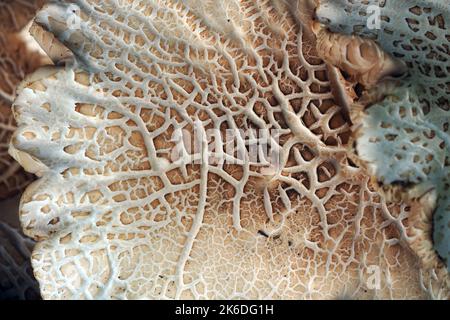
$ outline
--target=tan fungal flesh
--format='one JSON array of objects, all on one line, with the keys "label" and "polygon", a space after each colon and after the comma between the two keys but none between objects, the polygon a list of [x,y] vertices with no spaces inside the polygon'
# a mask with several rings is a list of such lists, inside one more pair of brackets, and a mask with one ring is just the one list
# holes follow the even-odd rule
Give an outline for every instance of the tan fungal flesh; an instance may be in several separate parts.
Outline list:
[{"label": "tan fungal flesh", "polygon": [[12,134],[16,127],[11,108],[12,103],[15,96],[16,86],[22,81],[26,74],[34,71],[42,62],[41,57],[35,53],[31,53],[21,39],[17,33],[10,35],[0,35],[0,199],[5,198],[23,189],[32,179],[32,175],[26,174],[22,169],[19,164],[12,159],[8,153],[9,143]]},{"label": "tan fungal flesh", "polygon": [[16,94],[16,88],[26,75],[32,72],[39,66],[45,63],[44,58],[31,48],[23,30],[44,1],[2,1],[0,3],[0,200],[8,197],[23,189],[32,179],[32,175],[25,173],[17,162],[16,162],[8,155],[9,142],[13,132],[16,127],[11,110],[11,106]]},{"label": "tan fungal flesh", "polygon": [[[448,287],[433,276],[431,271],[421,269],[419,260],[408,247],[408,219],[411,208],[405,205],[389,205],[375,189],[364,169],[356,167],[349,159],[347,148],[349,128],[333,95],[326,64],[318,58],[314,36],[303,26],[299,2],[269,1],[141,1],[127,2],[78,0],[75,8],[63,1],[48,6],[39,13],[36,22],[51,33],[74,53],[74,65],[40,69],[23,84],[14,106],[19,127],[14,136],[12,152],[23,166],[42,177],[28,187],[22,198],[20,217],[25,233],[39,241],[32,254],[32,264],[44,298],[256,298],[309,299],[347,297],[360,298],[448,298]],[[236,159],[236,165],[215,163],[204,144],[189,152],[182,148],[175,159],[170,156],[175,145],[172,134],[179,128],[190,131],[214,128],[223,133],[228,129],[279,129],[280,142],[270,146],[281,153],[281,167],[274,170],[249,161],[240,161],[222,145],[215,151],[227,159]]]},{"label": "tan fungal flesh", "polygon": [[28,30],[27,24],[44,1],[2,1],[0,3],[0,202],[0,300],[7,299],[36,299],[40,297],[38,285],[33,275],[30,258],[34,242],[30,239],[25,237],[21,231],[18,215],[18,198],[13,196],[25,188],[33,179],[33,175],[25,172],[22,168],[8,153],[9,143],[16,126],[11,108],[14,99],[16,95],[16,88],[26,75],[36,70],[38,66],[48,62],[34,45],[34,40],[27,34]]},{"label": "tan fungal flesh", "polygon": [[371,40],[353,36],[349,36],[333,33],[316,24],[317,44],[317,50],[324,59],[329,63],[337,67],[349,77],[348,80],[362,85],[368,88],[374,87],[378,83],[385,77],[394,74],[400,74],[404,72],[406,68],[401,62],[401,60],[396,60],[384,52],[376,43]]}]

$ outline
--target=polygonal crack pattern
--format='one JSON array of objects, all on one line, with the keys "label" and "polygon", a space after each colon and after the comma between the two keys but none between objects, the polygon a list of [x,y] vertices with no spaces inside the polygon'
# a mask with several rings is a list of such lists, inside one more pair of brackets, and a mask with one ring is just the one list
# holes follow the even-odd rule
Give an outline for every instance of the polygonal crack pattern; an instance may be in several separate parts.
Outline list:
[{"label": "polygonal crack pattern", "polygon": [[[48,6],[38,14],[37,21],[76,54],[75,66],[41,69],[19,94],[14,106],[19,126],[12,143],[18,151],[29,155],[42,178],[29,187],[22,198],[21,218],[25,233],[40,241],[33,252],[32,263],[44,298],[268,298],[405,297],[446,296],[446,290],[431,280],[424,283],[416,257],[405,248],[402,239],[407,236],[399,227],[408,216],[403,206],[398,216],[391,215],[384,201],[373,189],[364,171],[349,164],[345,147],[349,130],[332,95],[325,64],[316,56],[314,41],[301,25],[296,2],[268,1],[141,1],[126,2],[78,0],[76,8],[63,1]],[[216,151],[230,161],[221,164],[210,160],[205,143],[192,150],[182,147],[176,160],[170,156],[175,147],[174,132],[182,128],[193,135],[195,129],[217,129],[222,134],[228,129],[278,129],[280,140],[269,148],[280,152],[280,166],[271,169],[249,161],[240,161],[222,145]],[[379,269],[379,283],[373,288],[370,276]]]},{"label": "polygonal crack pattern", "polygon": [[[434,231],[433,238],[435,248],[450,270],[449,260],[450,226],[450,209],[448,197],[450,185],[450,164],[449,148],[450,144],[449,125],[450,97],[450,2],[436,0],[403,2],[388,0],[382,1],[372,0],[362,3],[344,0],[338,1],[322,0],[318,12],[319,19],[333,31],[357,35],[373,39],[389,54],[404,61],[408,67],[408,73],[397,88],[393,86],[386,92],[380,92],[379,96],[387,96],[380,101],[372,101],[373,106],[367,111],[361,131],[363,136],[358,140],[360,156],[374,167],[379,180],[387,184],[395,182],[418,185],[422,189],[436,189],[438,197],[433,227]],[[369,12],[375,13],[371,8],[379,8],[380,18],[379,28],[371,28],[368,22]]]},{"label": "polygonal crack pattern", "polygon": [[8,153],[9,143],[12,135],[16,127],[11,108],[16,92],[16,87],[24,78],[28,74],[34,71],[41,63],[41,57],[36,52],[30,52],[20,37],[18,33],[2,33],[0,35],[0,199],[4,199],[16,193],[24,188],[32,179],[32,175],[26,173],[22,170],[21,166],[10,157]]}]

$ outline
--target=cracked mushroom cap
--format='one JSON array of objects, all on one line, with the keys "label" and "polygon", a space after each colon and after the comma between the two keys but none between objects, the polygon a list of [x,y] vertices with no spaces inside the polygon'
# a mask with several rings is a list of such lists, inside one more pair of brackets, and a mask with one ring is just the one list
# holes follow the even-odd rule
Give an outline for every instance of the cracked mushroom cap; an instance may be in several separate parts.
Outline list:
[{"label": "cracked mushroom cap", "polygon": [[28,27],[25,26],[43,3],[43,1],[0,1],[0,201],[1,212],[0,217],[0,300],[7,299],[35,299],[40,297],[38,285],[33,276],[30,258],[34,243],[31,239],[27,238],[19,231],[20,227],[18,220],[18,201],[12,196],[22,190],[33,180],[33,176],[25,172],[17,162],[12,159],[8,153],[10,139],[16,126],[11,108],[16,92],[16,87],[24,78],[28,74],[47,61],[33,46],[34,39],[27,35]]},{"label": "cracked mushroom cap", "polygon": [[9,142],[12,134],[16,127],[11,108],[16,92],[16,87],[24,78],[28,74],[34,71],[39,66],[45,63],[46,61],[35,48],[32,47],[32,41],[27,34],[28,29],[26,25],[37,11],[39,7],[43,5],[44,1],[2,1],[0,3],[0,119],[0,199],[4,199],[16,193],[24,188],[32,179],[32,175],[25,173],[17,162],[16,162],[8,155]]},{"label": "cracked mushroom cap", "polygon": [[21,39],[17,33],[10,35],[0,35],[0,199],[8,197],[23,189],[32,179],[32,175],[25,173],[17,162],[12,159],[8,153],[9,144],[12,134],[16,127],[11,108],[15,95],[16,86],[22,81],[26,74],[33,72],[41,63],[41,57],[36,53],[31,53]]},{"label": "cracked mushroom cap", "polygon": [[[432,209],[434,213],[430,219],[427,206],[416,207],[414,219],[419,221],[426,216],[429,223],[417,227],[418,235],[411,245],[420,249],[416,252],[422,259],[427,268],[439,274],[448,282],[448,272],[443,271],[442,261],[447,264],[447,271],[450,270],[449,260],[450,252],[450,137],[449,133],[450,85],[450,1],[411,1],[407,4],[399,1],[386,1],[383,6],[377,6],[378,1],[367,1],[363,3],[350,3],[350,1],[335,1],[321,0],[317,13],[319,19],[327,28],[336,33],[332,37],[345,37],[350,34],[358,36],[360,42],[372,42],[391,56],[403,61],[407,71],[400,81],[387,82],[366,93],[362,103],[368,107],[363,114],[358,114],[356,137],[358,155],[368,164],[370,170],[384,186],[399,191],[398,185],[403,185],[402,191],[404,200],[413,203],[423,196],[434,199]],[[375,13],[374,8],[379,12],[380,28],[371,28],[367,21],[369,12]],[[338,65],[344,63],[345,58],[342,54],[340,59],[335,59]],[[421,241],[428,244],[424,246],[416,245]],[[430,262],[430,256],[434,256],[434,262]]]},{"label": "cracked mushroom cap", "polygon": [[[28,170],[41,177],[25,190],[21,200],[20,217],[24,232],[38,241],[32,255],[32,264],[44,299],[137,298],[251,298],[309,299],[346,297],[359,298],[448,298],[447,288],[420,269],[419,261],[409,248],[403,222],[408,215],[408,207],[388,204],[375,189],[368,174],[349,159],[347,148],[349,128],[333,95],[327,65],[317,55],[314,36],[303,21],[303,1],[139,1],[120,3],[113,1],[62,1],[46,6],[37,16],[36,23],[72,51],[74,61],[63,66],[39,69],[23,83],[14,105],[18,127],[12,141],[11,153]],[[208,130],[220,134],[189,147],[191,141],[178,134],[206,136]],[[238,151],[226,148],[226,130],[244,130],[233,136]],[[251,130],[275,130],[269,142],[260,135],[252,135]],[[264,144],[280,161],[274,165],[263,153]],[[256,144],[257,158],[250,158],[250,147]]]}]

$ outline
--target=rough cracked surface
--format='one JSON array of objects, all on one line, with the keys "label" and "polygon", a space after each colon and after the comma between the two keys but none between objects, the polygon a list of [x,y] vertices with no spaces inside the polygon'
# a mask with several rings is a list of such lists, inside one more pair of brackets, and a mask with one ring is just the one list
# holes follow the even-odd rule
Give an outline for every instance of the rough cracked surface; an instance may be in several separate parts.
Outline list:
[{"label": "rough cracked surface", "polygon": [[[30,61],[31,65],[25,59],[27,58],[26,49],[15,37],[0,37],[0,199],[7,197],[24,188],[31,180],[32,176],[24,172],[19,164],[12,159],[8,154],[9,142],[13,132],[16,128],[15,122],[12,114],[11,107],[15,92],[15,87],[23,78],[26,72],[34,70],[33,62]],[[17,55],[22,60],[16,61]]]},{"label": "rough cracked surface", "polygon": [[[37,9],[34,4],[23,1],[11,1],[3,2],[0,2],[0,42],[0,199],[8,197],[23,189],[32,179],[32,175],[25,173],[17,162],[16,162],[8,155],[9,142],[12,134],[16,127],[11,108],[12,103],[15,97],[16,87],[24,78],[28,74],[34,71],[37,67],[43,63],[41,56],[36,52],[30,50],[29,46],[25,43],[20,31],[31,18],[33,14]],[[27,11],[34,7],[34,11]],[[28,3],[22,7],[23,3]]]},{"label": "rough cracked surface", "polygon": [[[332,93],[326,65],[317,57],[313,35],[302,25],[301,2],[263,1],[79,1],[74,8],[63,0],[49,6],[38,14],[37,22],[52,33],[74,53],[75,63],[66,67],[41,69],[24,83],[14,107],[19,127],[14,136],[12,152],[23,166],[42,177],[27,189],[22,199],[20,216],[25,233],[39,241],[32,254],[32,263],[44,298],[235,298],[313,299],[322,298],[448,298],[448,287],[436,279],[432,272],[421,270],[419,261],[406,244],[410,236],[405,230],[411,208],[405,205],[388,205],[374,189],[367,174],[348,159],[346,148],[349,133]],[[204,143],[190,151],[181,144],[175,159],[170,156],[176,145],[172,134],[179,128],[192,133],[193,128],[218,130],[260,128],[279,130],[280,142],[269,147],[281,155],[280,167],[268,167],[248,159],[232,164],[217,164]],[[215,152],[229,160],[236,159],[216,138],[218,145]],[[239,139],[243,149],[252,138]]]},{"label": "rough cracked surface", "polygon": [[[449,120],[440,109],[433,108],[433,112],[425,113],[419,99],[410,87],[402,88],[396,90],[379,103],[370,107],[367,111],[367,115],[363,118],[358,150],[364,159],[371,163],[374,172],[383,184],[395,184],[401,182],[409,183],[416,186],[416,193],[425,193],[435,188],[437,194],[437,208],[434,219],[434,240],[436,249],[445,261],[448,260],[449,240],[450,207],[449,188],[450,184],[449,151],[449,137],[447,131]],[[379,159],[382,154],[383,160]]]},{"label": "rough cracked surface", "polygon": [[[378,98],[374,99],[362,120],[358,145],[358,154],[371,165],[373,172],[383,184],[401,183],[405,185],[415,185],[415,193],[434,189],[437,194],[436,210],[433,222],[433,239],[435,248],[450,270],[448,262],[450,251],[450,151],[449,119],[450,100],[450,1],[446,0],[411,1],[407,3],[400,1],[367,1],[363,3],[355,3],[351,1],[321,1],[317,16],[335,33],[354,34],[375,40],[386,52],[406,63],[407,67],[407,74],[399,84],[386,86],[375,94]],[[380,29],[370,29],[367,23],[367,13],[373,5],[380,6]]]},{"label": "rough cracked surface", "polygon": [[[375,40],[386,52],[406,63],[411,81],[415,81],[421,96],[429,102],[446,110],[449,108],[449,76],[450,36],[449,32],[450,6],[450,0],[417,0],[413,1],[369,0],[363,2],[348,0],[320,0],[320,5],[317,11],[318,19],[329,27],[331,31],[348,35],[352,34]],[[374,7],[380,8],[380,30],[368,23],[368,18]]]}]

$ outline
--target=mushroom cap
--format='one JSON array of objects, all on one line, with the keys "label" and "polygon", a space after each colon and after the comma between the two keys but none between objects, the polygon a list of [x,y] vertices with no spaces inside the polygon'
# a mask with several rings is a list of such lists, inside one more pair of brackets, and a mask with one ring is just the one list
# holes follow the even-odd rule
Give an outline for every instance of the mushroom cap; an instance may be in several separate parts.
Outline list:
[{"label": "mushroom cap", "polygon": [[13,32],[14,33],[18,32],[24,28],[29,22],[31,18],[35,15],[36,11],[44,5],[49,0],[0,0],[0,30],[4,31],[5,34]]},{"label": "mushroom cap", "polygon": [[[405,244],[404,207],[386,204],[385,199],[376,191],[366,170],[351,161],[347,147],[349,128],[333,95],[327,66],[317,55],[314,35],[306,28],[297,1],[202,1],[188,0],[147,2],[83,1],[51,3],[38,13],[36,22],[74,53],[64,66],[40,69],[24,81],[13,106],[18,126],[12,141],[11,154],[29,171],[41,177],[26,189],[21,201],[20,217],[24,233],[38,241],[32,255],[32,265],[44,299],[128,298],[309,299],[346,297],[359,298],[399,298],[448,297],[447,288],[428,277],[424,283],[418,260]],[[227,129],[231,130],[244,157],[225,147]],[[204,138],[208,132],[219,133],[214,148],[203,139],[189,148],[195,134]],[[250,129],[273,130],[270,143]],[[279,163],[263,156],[263,145],[279,158]],[[251,158],[250,146],[256,145],[258,157]]]},{"label": "mushroom cap", "polygon": [[19,164],[8,154],[9,142],[16,125],[11,108],[16,92],[16,87],[24,78],[26,74],[30,73],[47,60],[32,45],[34,40],[27,36],[27,24],[44,1],[1,1],[0,3],[0,201],[1,212],[0,217],[0,300],[7,299],[36,299],[40,297],[38,285],[33,276],[30,258],[34,242],[30,239],[24,236],[20,229],[18,217],[18,199],[13,197],[33,180],[33,175],[25,172]]},{"label": "mushroom cap", "polygon": [[[450,103],[450,35],[448,31],[450,24],[450,6],[448,1],[386,1],[383,6],[378,6],[378,1],[366,1],[362,3],[350,3],[350,1],[337,1],[321,0],[317,13],[319,19],[330,31],[341,34],[333,37],[358,36],[361,41],[372,41],[388,54],[403,61],[407,68],[405,76],[398,81],[382,84],[366,95],[364,103],[368,108],[363,114],[358,115],[359,120],[355,125],[358,129],[355,134],[358,154],[368,165],[371,171],[384,186],[403,184],[408,187],[402,188],[406,198],[410,198],[411,193],[421,190],[421,196],[432,189],[436,194],[436,198],[433,218],[427,219],[429,225],[422,224],[422,238],[433,244],[438,255],[434,254],[436,260],[431,266],[436,269],[441,258],[446,264],[449,271],[450,217],[450,163],[449,159],[450,151],[449,119]],[[378,14],[380,20],[379,28],[374,28],[367,22]],[[427,261],[431,253],[421,249],[417,254]],[[443,282],[448,281],[448,273],[438,272],[445,275]],[[418,216],[429,216],[424,211]]]},{"label": "mushroom cap", "polygon": [[34,242],[30,239],[25,237],[19,230],[20,229],[17,212],[18,206],[18,197],[1,202],[2,214],[0,217],[0,300],[14,300],[37,299],[40,297],[38,284],[33,275],[30,258]]},{"label": "mushroom cap", "polygon": [[11,105],[15,95],[15,91],[16,87],[27,73],[34,71],[41,61],[39,56],[35,54],[30,54],[25,46],[16,34],[12,36],[0,35],[0,173],[0,199],[4,199],[16,193],[24,188],[32,179],[32,175],[26,173],[22,170],[21,166],[10,157],[8,153],[9,144],[12,134],[16,127],[11,108]]},{"label": "mushroom cap", "polygon": [[[26,75],[34,71],[39,66],[46,62],[45,58],[36,50],[29,45],[33,42],[26,39],[26,24],[32,17],[41,1],[22,3],[22,1],[4,2],[3,0],[0,4],[0,10],[3,16],[6,13],[12,15],[7,17],[0,16],[1,23],[6,25],[0,27],[0,143],[0,200],[4,199],[16,194],[26,186],[32,179],[32,175],[25,173],[17,162],[16,162],[8,155],[9,142],[13,132],[16,127],[11,108],[12,103],[15,97],[17,85],[23,80]],[[34,7],[34,11],[30,10]]]}]

